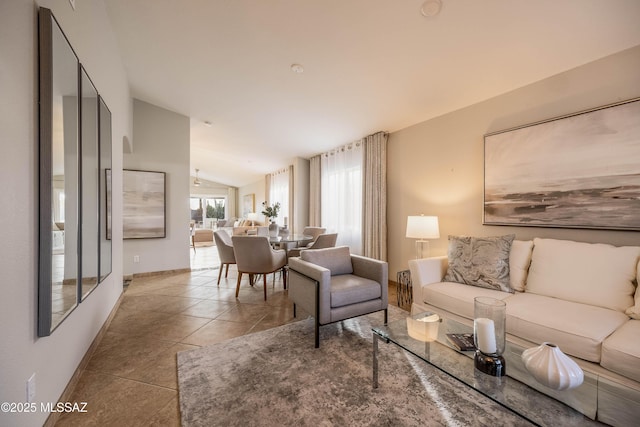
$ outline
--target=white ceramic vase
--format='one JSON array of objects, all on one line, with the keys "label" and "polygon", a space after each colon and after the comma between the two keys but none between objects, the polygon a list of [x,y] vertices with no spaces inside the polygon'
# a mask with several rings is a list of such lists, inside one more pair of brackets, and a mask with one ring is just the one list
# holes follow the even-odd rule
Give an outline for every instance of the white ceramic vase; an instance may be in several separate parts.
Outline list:
[{"label": "white ceramic vase", "polygon": [[277,237],[279,232],[279,225],[273,220],[269,225],[269,235],[272,237]]},{"label": "white ceramic vase", "polygon": [[542,384],[552,389],[559,390],[566,390],[574,388],[582,384],[584,377],[583,371],[576,362],[562,352],[559,347],[551,343],[546,342],[539,346],[525,350],[522,354],[522,359],[526,368],[535,379]]}]

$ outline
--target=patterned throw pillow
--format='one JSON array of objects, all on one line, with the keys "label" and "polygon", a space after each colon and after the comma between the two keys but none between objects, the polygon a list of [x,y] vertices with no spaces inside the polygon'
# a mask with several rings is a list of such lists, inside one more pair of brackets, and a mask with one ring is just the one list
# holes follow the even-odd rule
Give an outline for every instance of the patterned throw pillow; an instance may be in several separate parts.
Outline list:
[{"label": "patterned throw pillow", "polygon": [[444,278],[445,281],[454,282],[513,293],[515,291],[510,287],[509,260],[510,250],[515,234],[503,236],[489,237],[465,237],[449,236],[448,260],[449,264],[447,272]]}]

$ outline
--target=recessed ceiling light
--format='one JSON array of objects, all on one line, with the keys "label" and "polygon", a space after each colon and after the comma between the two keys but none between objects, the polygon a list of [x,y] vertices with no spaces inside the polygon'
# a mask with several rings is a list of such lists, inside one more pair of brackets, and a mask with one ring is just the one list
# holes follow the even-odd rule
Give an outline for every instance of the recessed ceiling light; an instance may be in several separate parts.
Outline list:
[{"label": "recessed ceiling light", "polygon": [[294,64],[291,65],[291,68],[292,72],[297,73],[303,73],[304,71],[304,69],[302,65],[294,63]]},{"label": "recessed ceiling light", "polygon": [[441,0],[428,0],[423,3],[421,10],[421,14],[426,17],[432,17],[437,15],[441,11],[442,5]]},{"label": "recessed ceiling light", "polygon": [[210,121],[205,121],[203,122],[205,126],[210,127],[212,126],[212,122]]}]

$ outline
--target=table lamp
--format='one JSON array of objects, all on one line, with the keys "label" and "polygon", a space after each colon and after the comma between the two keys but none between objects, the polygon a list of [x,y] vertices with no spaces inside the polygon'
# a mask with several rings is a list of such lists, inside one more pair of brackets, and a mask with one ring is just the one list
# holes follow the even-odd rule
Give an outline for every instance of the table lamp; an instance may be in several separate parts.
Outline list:
[{"label": "table lamp", "polygon": [[[408,216],[407,222],[406,235],[407,238],[416,238],[416,259],[430,256],[429,255],[429,243],[427,239],[436,239],[440,237],[439,231],[438,216],[427,216],[421,215],[419,216]],[[426,245],[426,256],[424,253],[423,249]]]}]

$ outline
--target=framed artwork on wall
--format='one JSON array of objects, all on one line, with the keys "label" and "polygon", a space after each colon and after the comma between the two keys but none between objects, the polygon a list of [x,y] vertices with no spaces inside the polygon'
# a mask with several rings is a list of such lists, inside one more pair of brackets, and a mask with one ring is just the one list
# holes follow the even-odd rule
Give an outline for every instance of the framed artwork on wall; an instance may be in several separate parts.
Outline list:
[{"label": "framed artwork on wall", "polygon": [[242,207],[242,215],[245,219],[249,213],[251,213],[255,212],[255,195],[256,194],[252,193],[243,196]]},{"label": "framed artwork on wall", "polygon": [[123,239],[166,238],[166,173],[158,172],[134,170],[123,170]]},{"label": "framed artwork on wall", "polygon": [[530,125],[485,135],[484,140],[484,215],[483,224],[574,228],[640,230],[640,98],[631,100]]}]

